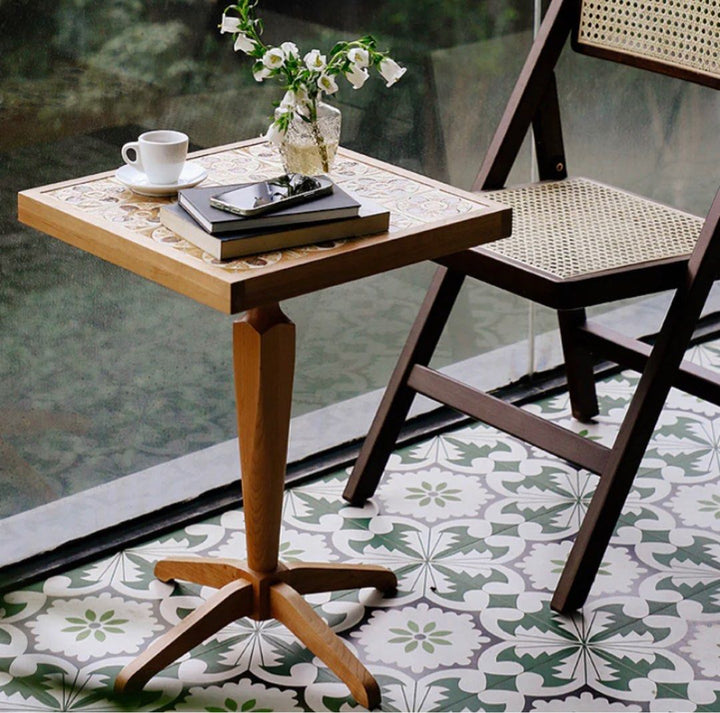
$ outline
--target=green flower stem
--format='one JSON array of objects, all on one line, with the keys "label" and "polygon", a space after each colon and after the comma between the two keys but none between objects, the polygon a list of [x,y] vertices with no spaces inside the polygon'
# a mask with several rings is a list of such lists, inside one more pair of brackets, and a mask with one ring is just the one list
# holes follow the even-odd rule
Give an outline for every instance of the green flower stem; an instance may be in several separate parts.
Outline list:
[{"label": "green flower stem", "polygon": [[329,172],[329,160],[327,146],[319,126],[317,108],[317,104],[313,101],[310,118],[310,123],[312,134],[318,149],[323,170],[325,173]]}]

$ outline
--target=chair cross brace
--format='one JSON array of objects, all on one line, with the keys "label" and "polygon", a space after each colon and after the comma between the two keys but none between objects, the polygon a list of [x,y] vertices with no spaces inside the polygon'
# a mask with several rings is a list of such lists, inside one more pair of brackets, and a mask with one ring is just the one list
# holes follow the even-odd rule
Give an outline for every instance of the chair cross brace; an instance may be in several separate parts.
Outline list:
[{"label": "chair cross brace", "polygon": [[[642,341],[630,338],[625,335],[593,321],[578,329],[578,339],[593,352],[601,354],[614,362],[634,371],[642,373],[652,352],[652,346]],[[697,364],[683,360],[676,374],[672,386],[686,393],[720,405],[720,375]]]},{"label": "chair cross brace", "polygon": [[529,412],[519,412],[518,408],[496,397],[473,388],[439,372],[423,366],[414,366],[407,384],[417,392],[452,407],[477,420],[491,424],[500,430],[518,437],[540,448],[596,473],[600,473],[607,462],[610,449]]}]

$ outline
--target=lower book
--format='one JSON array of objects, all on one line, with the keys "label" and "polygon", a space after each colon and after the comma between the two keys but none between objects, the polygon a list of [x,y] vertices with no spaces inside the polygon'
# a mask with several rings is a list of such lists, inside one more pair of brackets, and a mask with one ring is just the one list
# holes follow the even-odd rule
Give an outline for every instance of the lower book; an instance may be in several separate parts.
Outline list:
[{"label": "lower book", "polygon": [[240,231],[218,235],[213,235],[203,229],[182,207],[175,203],[164,206],[160,209],[159,216],[161,223],[180,237],[202,249],[216,259],[223,260],[263,253],[305,245],[368,235],[388,231],[390,211],[363,198],[358,216],[319,223],[307,223],[295,227],[289,226],[276,227],[265,230]]}]

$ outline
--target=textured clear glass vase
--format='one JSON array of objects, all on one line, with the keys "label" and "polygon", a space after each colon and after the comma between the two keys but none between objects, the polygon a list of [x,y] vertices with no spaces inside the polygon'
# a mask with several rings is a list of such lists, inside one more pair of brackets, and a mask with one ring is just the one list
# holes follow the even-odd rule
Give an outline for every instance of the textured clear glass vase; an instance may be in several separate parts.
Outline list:
[{"label": "textured clear glass vase", "polygon": [[319,101],[316,112],[316,118],[308,121],[296,116],[291,123],[279,147],[286,173],[299,173],[307,175],[327,174],[331,169],[338,149],[341,127],[341,111],[332,106]]}]

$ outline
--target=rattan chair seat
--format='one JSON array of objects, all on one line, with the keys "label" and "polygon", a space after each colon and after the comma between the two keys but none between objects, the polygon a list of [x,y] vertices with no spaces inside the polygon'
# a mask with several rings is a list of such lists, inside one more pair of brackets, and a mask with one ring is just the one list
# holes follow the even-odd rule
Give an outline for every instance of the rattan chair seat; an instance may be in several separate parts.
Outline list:
[{"label": "rattan chair seat", "polygon": [[485,245],[481,250],[508,258],[561,279],[567,279],[641,263],[685,256],[692,252],[703,223],[701,218],[584,178],[573,178],[559,181],[550,181],[487,192],[489,197],[511,206],[513,210],[513,231],[511,237]]}]

